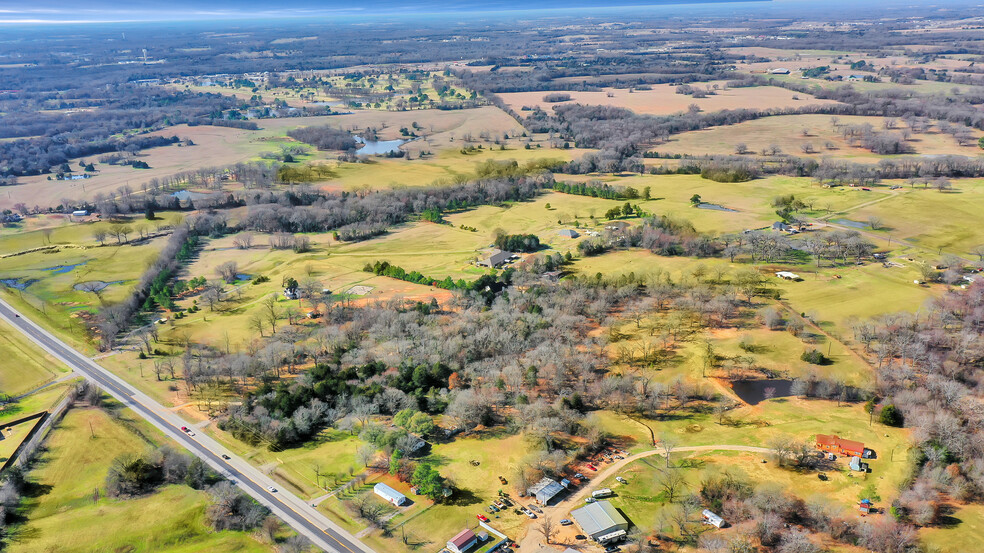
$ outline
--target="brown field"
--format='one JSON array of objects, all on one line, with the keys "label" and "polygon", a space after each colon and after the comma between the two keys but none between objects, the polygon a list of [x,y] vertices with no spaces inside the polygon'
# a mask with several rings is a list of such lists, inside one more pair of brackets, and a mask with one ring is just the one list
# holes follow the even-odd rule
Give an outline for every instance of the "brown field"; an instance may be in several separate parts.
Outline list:
[{"label": "brown field", "polygon": [[[423,129],[416,132],[426,136],[404,147],[417,157],[422,150],[433,151],[458,146],[463,136],[470,133],[478,140],[480,133],[487,132],[492,136],[520,134],[523,129],[509,115],[495,107],[487,106],[468,110],[418,110],[403,112],[375,111],[360,111],[345,115],[259,120],[260,130],[252,131],[224,127],[179,125],[151,133],[157,135],[190,138],[196,145],[188,147],[173,145],[145,150],[139,158],[150,165],[151,169],[141,170],[127,166],[95,165],[98,171],[93,178],[79,181],[48,181],[46,175],[21,177],[16,186],[5,187],[7,194],[0,198],[0,209],[9,209],[18,203],[44,206],[60,204],[63,199],[79,200],[91,199],[97,194],[113,194],[120,186],[129,185],[136,191],[147,181],[198,168],[222,166],[257,159],[261,152],[277,151],[288,130],[296,127],[327,124],[350,130],[360,130],[369,127],[377,127],[381,139],[395,139],[400,137],[399,129],[417,122]],[[312,151],[314,158],[325,158],[327,153]],[[71,166],[78,167],[79,159],[69,161]]]},{"label": "brown field", "polygon": [[[830,156],[841,157],[879,157],[864,148],[850,146],[839,131],[833,127],[831,117],[827,115],[789,115],[763,118],[730,126],[714,127],[673,136],[668,143],[661,145],[656,149],[661,152],[684,153],[695,155],[712,154],[733,154],[735,145],[743,141],[753,153],[774,144],[779,144],[785,153],[795,155],[805,155],[800,147],[808,143],[815,147],[814,157]],[[980,151],[976,144],[961,147],[952,136],[942,134],[932,128],[926,133],[913,135],[910,144],[918,154],[931,155],[941,155],[952,154],[974,156]],[[884,117],[845,116],[837,118],[840,125],[850,125],[871,124],[876,131],[883,132]],[[828,151],[824,146],[828,141],[834,144],[834,149]],[[904,123],[898,122],[899,129],[890,132],[895,132],[904,127]],[[980,131],[974,131],[976,137]]]},{"label": "brown field", "polygon": [[568,103],[578,103],[590,105],[606,105],[626,108],[641,114],[666,115],[686,111],[691,104],[696,104],[705,112],[742,108],[755,109],[798,107],[806,105],[836,103],[828,100],[819,100],[807,94],[797,93],[777,87],[764,87],[724,89],[724,82],[719,81],[708,83],[694,83],[695,88],[718,85],[719,89],[716,94],[702,99],[695,99],[690,96],[675,93],[675,87],[671,85],[654,85],[650,91],[635,91],[607,88],[602,91],[570,91],[571,102],[553,103],[544,102],[543,97],[551,91],[508,93],[499,95],[514,110],[519,111],[525,106],[536,106],[549,111],[553,106]]}]

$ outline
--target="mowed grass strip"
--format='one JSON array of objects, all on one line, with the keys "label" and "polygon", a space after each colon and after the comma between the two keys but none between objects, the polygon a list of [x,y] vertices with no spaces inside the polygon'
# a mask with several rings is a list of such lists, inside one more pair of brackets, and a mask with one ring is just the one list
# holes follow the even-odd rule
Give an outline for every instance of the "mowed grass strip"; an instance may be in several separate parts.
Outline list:
[{"label": "mowed grass strip", "polygon": [[17,396],[27,392],[60,375],[69,372],[65,366],[45,353],[8,324],[0,320],[0,359],[4,359],[0,366],[0,392],[9,396]]}]

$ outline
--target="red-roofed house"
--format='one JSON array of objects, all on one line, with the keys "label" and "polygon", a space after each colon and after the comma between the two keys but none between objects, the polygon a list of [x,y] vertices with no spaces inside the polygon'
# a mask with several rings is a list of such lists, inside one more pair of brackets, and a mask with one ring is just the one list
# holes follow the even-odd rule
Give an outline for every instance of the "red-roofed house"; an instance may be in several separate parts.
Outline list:
[{"label": "red-roofed house", "polygon": [[471,529],[464,529],[449,541],[447,543],[447,548],[454,553],[464,553],[473,547],[478,543],[478,538]]},{"label": "red-roofed house", "polygon": [[850,456],[864,457],[865,448],[863,443],[855,441],[843,439],[836,435],[832,436],[821,434],[816,435],[816,447],[822,451]]}]

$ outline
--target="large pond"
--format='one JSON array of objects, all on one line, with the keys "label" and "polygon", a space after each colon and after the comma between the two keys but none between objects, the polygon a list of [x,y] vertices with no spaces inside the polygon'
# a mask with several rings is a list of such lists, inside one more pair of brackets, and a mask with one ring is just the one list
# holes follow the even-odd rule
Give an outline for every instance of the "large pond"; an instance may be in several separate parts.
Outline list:
[{"label": "large pond", "polygon": [[767,399],[792,396],[792,380],[782,379],[758,379],[754,380],[740,380],[732,383],[732,388],[735,393],[741,400],[750,405],[755,405]]},{"label": "large pond", "polygon": [[355,140],[364,145],[355,152],[360,155],[382,155],[399,152],[399,147],[407,142],[401,139],[382,141],[367,141],[356,135]]},{"label": "large pond", "polygon": [[84,261],[74,264],[60,265],[52,267],[45,268],[44,270],[53,272],[51,274],[63,274],[71,271],[80,266],[84,265],[89,261]]}]

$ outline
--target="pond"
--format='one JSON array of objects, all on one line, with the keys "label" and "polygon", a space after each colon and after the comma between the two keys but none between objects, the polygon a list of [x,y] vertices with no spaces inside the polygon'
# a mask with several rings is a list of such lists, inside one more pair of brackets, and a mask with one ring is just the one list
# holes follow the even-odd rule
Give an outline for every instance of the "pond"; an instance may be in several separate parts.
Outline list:
[{"label": "pond", "polygon": [[709,203],[701,203],[697,205],[697,208],[728,212],[737,212],[737,210],[725,207],[720,205]]},{"label": "pond", "polygon": [[73,289],[77,291],[92,292],[98,292],[113,284],[120,284],[124,281],[114,281],[108,282],[97,280],[93,281],[84,282],[73,285]]},{"label": "pond", "polygon": [[831,222],[854,228],[863,229],[868,227],[868,224],[860,222],[850,220],[846,219],[836,219]]},{"label": "pond", "polygon": [[754,380],[740,380],[732,383],[732,388],[735,393],[741,400],[750,405],[755,405],[767,399],[792,396],[792,380],[784,379],[758,379]]},{"label": "pond", "polygon": [[364,145],[355,152],[360,155],[383,155],[398,152],[401,145],[405,144],[407,141],[401,139],[382,141],[367,141],[356,135],[355,140]]},{"label": "pond", "polygon": [[176,192],[171,195],[176,198],[180,201],[198,200],[199,199],[208,198],[210,194],[194,192],[186,190],[181,190]]},{"label": "pond", "polygon": [[84,261],[74,264],[64,265],[60,265],[43,269],[43,270],[50,271],[55,275],[59,274],[63,274],[69,272],[79,266],[85,265],[89,261]]},{"label": "pond", "polygon": [[24,280],[15,278],[7,278],[5,279],[0,279],[0,285],[11,288],[19,290],[25,290],[29,286],[34,283],[38,281],[37,279],[28,279]]}]

